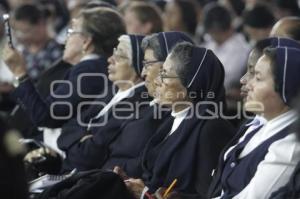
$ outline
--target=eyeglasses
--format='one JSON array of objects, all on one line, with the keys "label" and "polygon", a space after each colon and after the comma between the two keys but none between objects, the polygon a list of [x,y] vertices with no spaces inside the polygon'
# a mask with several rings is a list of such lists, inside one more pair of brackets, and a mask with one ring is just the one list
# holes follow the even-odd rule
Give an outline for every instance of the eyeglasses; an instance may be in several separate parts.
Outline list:
[{"label": "eyeglasses", "polygon": [[130,58],[125,55],[120,54],[117,49],[118,48],[114,48],[113,51],[113,55],[116,61],[120,61],[122,59],[128,59]]},{"label": "eyeglasses", "polygon": [[67,31],[67,37],[69,37],[74,34],[83,34],[83,32],[81,31],[75,31],[74,29],[70,28],[68,28]]},{"label": "eyeglasses", "polygon": [[163,62],[158,60],[145,61],[145,59],[142,63],[144,68],[146,69],[151,65],[156,63]]},{"label": "eyeglasses", "polygon": [[164,81],[164,79],[171,78],[181,78],[178,76],[170,76],[166,75],[164,71],[160,71],[159,74],[159,78],[162,83],[166,83]]}]

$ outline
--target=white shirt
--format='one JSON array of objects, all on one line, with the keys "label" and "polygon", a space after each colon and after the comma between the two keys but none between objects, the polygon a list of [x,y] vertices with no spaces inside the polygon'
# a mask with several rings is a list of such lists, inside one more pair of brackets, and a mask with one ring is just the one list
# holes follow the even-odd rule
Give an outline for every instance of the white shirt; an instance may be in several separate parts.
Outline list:
[{"label": "white shirt", "polygon": [[[246,137],[245,135],[247,135],[251,132],[259,127],[260,127],[266,123],[267,121],[266,119],[261,116],[257,115],[256,114],[255,118],[249,123],[245,125],[250,127],[246,130],[246,131],[244,135],[239,139],[238,143],[242,142],[245,138]],[[231,146],[225,153],[224,156],[224,160],[226,160],[227,156],[231,150],[235,147],[237,146],[235,145]]]},{"label": "white shirt", "polygon": [[226,89],[230,88],[230,84],[237,82],[239,82],[239,80],[246,67],[247,59],[248,59],[248,55],[250,51],[250,47],[243,36],[242,34],[236,33],[228,39],[222,44],[220,45],[215,42],[210,35],[205,35],[204,39],[205,39],[204,47],[205,47],[212,50],[220,60],[221,62],[224,66],[225,74],[224,85]]},{"label": "white shirt", "polygon": [[[269,198],[272,193],[287,183],[291,175],[297,164],[300,160],[300,144],[297,139],[295,134],[292,133],[282,139],[276,141],[270,145],[268,152],[265,157],[264,160],[259,163],[257,170],[255,174],[249,183],[239,194],[234,197],[234,199],[260,199]],[[256,147],[271,136],[273,136],[284,128],[288,126],[297,119],[296,113],[292,110],[291,110],[267,122],[263,128],[256,133],[245,147],[239,157],[243,157],[252,151]]]},{"label": "white shirt", "polygon": [[[118,91],[106,106],[98,113],[96,117],[92,118],[93,119],[97,119],[106,114],[107,112],[111,107],[119,102],[124,99],[134,95],[135,89],[144,85],[145,83],[143,82],[141,82],[124,91]],[[90,119],[90,123],[88,124],[88,128],[89,130],[92,124]]]},{"label": "white shirt", "polygon": [[87,54],[89,55],[85,55],[85,56],[81,58],[80,62],[83,61],[96,59],[100,58],[100,56],[96,54]]},{"label": "white shirt", "polygon": [[167,137],[171,135],[175,132],[182,122],[186,117],[191,107],[188,107],[178,112],[171,111],[171,115],[175,118],[173,122],[172,127],[168,135],[167,136]]},{"label": "white shirt", "polygon": [[95,118],[99,118],[105,114],[111,107],[119,102],[124,99],[134,95],[134,90],[139,87],[143,86],[145,83],[143,82],[141,82],[124,91],[118,91],[117,93],[103,109],[99,112]]}]

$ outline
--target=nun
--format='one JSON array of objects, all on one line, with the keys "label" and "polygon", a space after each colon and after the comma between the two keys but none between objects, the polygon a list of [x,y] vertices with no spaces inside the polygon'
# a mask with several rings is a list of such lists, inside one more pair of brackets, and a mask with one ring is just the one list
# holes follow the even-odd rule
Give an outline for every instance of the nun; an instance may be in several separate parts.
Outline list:
[{"label": "nun", "polygon": [[[81,171],[97,168],[108,168],[113,169],[113,166],[119,165],[131,173],[127,168],[137,171],[136,166],[127,166],[126,163],[134,165],[135,158],[138,157],[140,152],[151,135],[156,124],[144,126],[139,126],[146,122],[137,123],[133,121],[142,121],[145,114],[144,109],[148,107],[151,99],[148,95],[141,77],[143,53],[140,47],[143,36],[131,35],[122,35],[119,39],[119,43],[113,54],[108,60],[109,64],[108,69],[108,77],[118,89],[117,93],[107,103],[104,107],[97,105],[91,107],[85,117],[80,119],[86,124],[83,128],[79,120],[75,121],[77,128],[77,135],[73,133],[74,126],[71,124],[63,129],[62,135],[58,140],[58,146],[67,153],[63,165],[63,171],[68,171],[76,168]],[[137,175],[135,172],[131,175]]]},{"label": "nun", "polygon": [[[145,119],[145,121],[153,123],[160,124],[155,126],[158,127],[163,124],[171,121],[171,111],[169,107],[164,107],[155,102],[158,100],[155,98],[156,94],[156,87],[155,80],[158,76],[163,63],[170,51],[176,44],[184,41],[188,42],[193,43],[190,37],[188,37],[185,33],[172,31],[174,32],[166,32],[156,33],[145,37],[142,41],[141,47],[144,51],[144,55],[142,75],[145,81],[145,85],[148,91],[148,93],[153,99],[150,103],[147,112],[147,117],[151,117],[149,119]],[[126,177],[127,175],[131,176],[121,165],[117,165],[114,169],[115,172]],[[154,132],[158,129],[154,129],[153,133]],[[144,128],[140,129],[144,131]],[[146,126],[150,124],[145,124]]]},{"label": "nun", "polygon": [[[277,199],[296,198],[300,198],[300,163],[299,161],[289,180],[286,184],[274,192],[272,194],[270,198],[271,199]],[[295,126],[295,130],[298,140],[299,143],[300,141],[300,120],[298,117],[298,119]],[[299,99],[299,95],[298,95],[296,107],[298,115],[300,114],[300,108]]]},{"label": "nun", "polygon": [[[144,52],[144,56],[142,76],[145,80],[145,85],[147,88],[149,94],[153,97],[155,96],[156,87],[157,87],[154,80],[158,77],[159,72],[163,64],[171,50],[176,44],[185,41],[193,44],[194,43],[191,38],[184,33],[180,32],[173,31],[171,32],[162,32],[153,34],[145,37],[142,42],[142,48]],[[153,104],[155,101],[155,97],[154,99]]]},{"label": "nun", "polygon": [[[286,38],[272,37],[258,41],[252,50],[249,55],[248,62],[247,71],[240,81],[241,85],[241,95],[243,98],[243,102],[247,104],[247,98],[249,90],[249,87],[247,87],[248,82],[254,78],[254,67],[258,60],[263,54],[263,50],[268,47],[291,47],[300,49],[300,44],[294,40]],[[213,180],[210,186],[209,191],[208,198],[215,197],[221,194],[222,189],[220,179],[221,181],[222,169],[225,160],[224,155],[228,149],[235,145],[242,136],[247,133],[263,126],[267,122],[263,115],[255,112],[254,111],[255,117],[246,121],[239,129],[235,136],[228,144],[223,150],[222,154],[219,159],[218,167],[214,173]]]},{"label": "nun", "polygon": [[255,66],[255,74],[253,79],[247,83],[248,94],[244,109],[263,116],[267,120],[266,124],[259,127],[251,131],[247,131],[235,144],[225,152],[223,164],[218,168],[221,170],[220,181],[221,192],[217,198],[241,198],[245,199],[249,198],[269,198],[272,192],[276,190],[287,182],[300,159],[300,144],[296,141],[296,136],[290,128],[299,116],[291,108],[292,103],[296,96],[299,89],[300,81],[298,77],[300,72],[299,66],[300,62],[299,56],[300,50],[296,48],[288,47],[265,48],[262,58],[260,58]]},{"label": "nun", "polygon": [[[168,187],[177,178],[177,183],[175,187],[176,191],[193,194],[198,194],[205,197],[211,178],[211,172],[216,165],[219,154],[222,149],[232,136],[232,128],[229,123],[216,115],[211,117],[210,112],[224,102],[225,95],[223,83],[224,77],[224,70],[222,65],[216,56],[208,49],[196,47],[189,43],[185,42],[176,45],[171,51],[163,65],[163,68],[156,80],[157,86],[157,98],[160,105],[168,106],[172,110],[172,114],[171,122],[164,123],[150,140],[147,145],[143,153],[142,159],[143,175],[141,179],[130,178],[126,180],[126,184],[129,190],[134,193],[136,198],[142,198],[146,195],[152,194],[160,187]],[[209,96],[209,92],[214,93]]]},{"label": "nun", "polygon": [[[133,126],[131,122],[143,120],[144,112],[144,108],[149,106],[149,101],[152,99],[148,97],[147,92],[141,77],[143,52],[139,47],[144,36],[132,35],[122,35],[119,39],[119,43],[113,54],[108,60],[109,64],[108,69],[108,77],[113,83],[116,88],[116,93],[112,90],[105,101],[96,101],[86,104],[91,107],[86,111],[80,114],[78,118],[72,120],[62,127],[62,132],[57,143],[59,148],[66,153],[61,170],[62,174],[75,168],[80,171],[83,171],[96,168],[108,167],[112,164],[120,165],[130,173],[136,177],[136,173],[132,173],[126,169],[126,163],[134,165],[134,160],[138,155],[151,135],[156,124],[147,125],[143,131],[136,130],[144,128],[135,122]],[[119,138],[122,142],[118,142],[120,150],[113,143]],[[135,166],[127,166],[133,170],[137,170]],[[127,136],[122,136],[125,131]],[[114,94],[112,98],[109,96]]]}]

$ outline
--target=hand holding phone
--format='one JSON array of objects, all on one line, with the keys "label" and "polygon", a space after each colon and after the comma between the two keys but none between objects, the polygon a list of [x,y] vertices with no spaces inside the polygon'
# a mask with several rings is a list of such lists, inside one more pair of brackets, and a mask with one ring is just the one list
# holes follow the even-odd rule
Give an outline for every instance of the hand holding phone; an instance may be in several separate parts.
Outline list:
[{"label": "hand holding phone", "polygon": [[5,28],[5,32],[8,42],[9,46],[12,48],[14,48],[13,41],[12,42],[12,37],[11,28],[9,20],[10,18],[9,14],[3,14],[3,17],[2,15],[4,22]]}]

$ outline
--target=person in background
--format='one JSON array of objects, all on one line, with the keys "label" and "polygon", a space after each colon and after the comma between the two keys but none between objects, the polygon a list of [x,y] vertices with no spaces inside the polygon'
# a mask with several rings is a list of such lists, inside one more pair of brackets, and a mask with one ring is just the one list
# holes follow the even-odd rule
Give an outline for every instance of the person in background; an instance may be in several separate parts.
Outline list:
[{"label": "person in background", "polygon": [[123,14],[126,25],[127,33],[130,34],[135,34],[148,35],[154,33],[161,32],[163,28],[163,26],[160,9],[154,4],[147,2],[138,2],[134,1],[126,4],[120,9]]},{"label": "person in background", "polygon": [[232,16],[232,25],[236,31],[240,32],[243,24],[242,18],[242,14],[245,8],[245,2],[240,0],[218,0],[218,2],[229,10]]},{"label": "person in background", "polygon": [[300,17],[300,10],[299,5],[297,0],[275,0],[274,2],[274,6],[273,11],[275,16],[277,20],[279,20],[285,17],[292,16]]},{"label": "person in background", "polygon": [[[207,48],[212,50],[217,56],[220,60],[224,66],[225,72],[225,78],[224,85],[227,90],[231,88],[235,84],[238,82],[244,70],[250,48],[242,34],[236,33],[232,25],[232,21],[231,16],[228,10],[224,7],[215,3],[212,3],[207,5],[204,9],[204,28],[206,33],[204,45]],[[237,54],[240,56],[232,56]]]},{"label": "person in background", "polygon": [[265,5],[261,4],[257,4],[251,9],[246,10],[243,14],[244,32],[249,38],[250,44],[253,45],[259,40],[263,39],[268,37],[273,26],[275,22],[275,18],[269,7]]},{"label": "person in background", "polygon": [[17,8],[13,12],[13,26],[14,34],[18,43],[21,45],[16,48],[20,49],[26,61],[26,67],[27,73],[32,80],[35,81],[39,78],[40,74],[50,67],[54,62],[61,58],[63,50],[59,44],[53,39],[50,32],[48,28],[47,16],[45,16],[45,13],[36,6],[31,4],[23,5]]},{"label": "person in background", "polygon": [[190,0],[171,0],[173,1],[168,1],[165,7],[163,18],[164,22],[164,31],[179,31],[187,33],[191,38],[194,38],[196,29],[197,27],[197,7],[198,5],[196,1]]},{"label": "person in background", "polygon": [[[74,65],[67,73],[64,80],[68,82],[59,84],[54,87],[53,93],[44,98],[40,96],[29,79],[26,73],[26,64],[23,58],[17,51],[7,47],[5,49],[4,60],[18,79],[13,95],[23,106],[36,126],[40,126],[54,128],[60,127],[71,118],[75,117],[77,113],[77,106],[84,101],[90,101],[91,94],[94,98],[104,93],[109,86],[110,82],[106,80],[107,68],[107,59],[112,53],[114,48],[118,42],[118,37],[125,32],[125,26],[121,17],[116,11],[108,8],[95,8],[83,10],[77,18],[73,19],[71,28],[68,31],[68,38],[64,52],[63,59],[68,62]],[[97,76],[88,76],[82,79],[78,85],[79,77],[85,73],[94,74]],[[62,119],[61,116],[65,116],[69,114],[69,116]],[[67,106],[60,103],[68,103]],[[87,94],[89,97],[82,96]],[[63,100],[61,96],[64,96]]]},{"label": "person in background", "polygon": [[295,40],[300,42],[300,17],[285,17],[276,22],[276,23],[273,27],[270,33],[270,37],[274,37],[276,36],[278,37],[291,38]]}]

